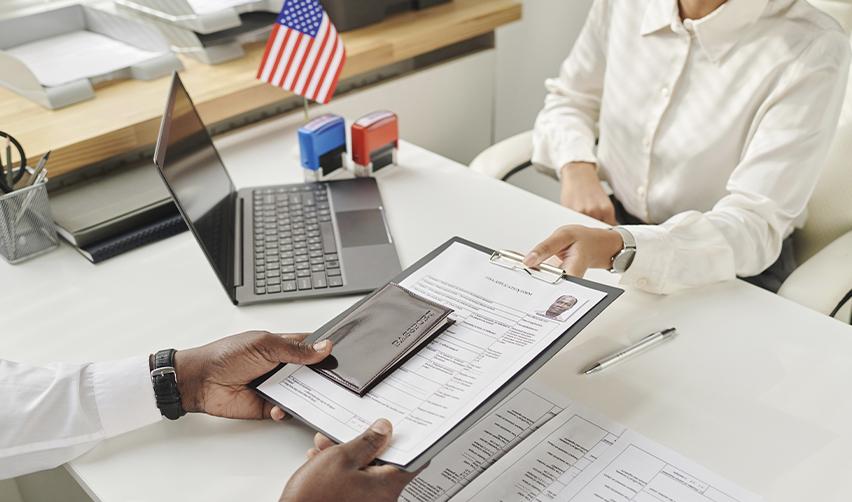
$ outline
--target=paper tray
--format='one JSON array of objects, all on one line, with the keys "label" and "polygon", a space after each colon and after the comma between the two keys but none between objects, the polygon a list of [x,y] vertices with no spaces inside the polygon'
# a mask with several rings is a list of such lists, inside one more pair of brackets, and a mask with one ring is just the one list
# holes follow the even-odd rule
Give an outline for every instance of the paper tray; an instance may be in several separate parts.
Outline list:
[{"label": "paper tray", "polygon": [[195,32],[199,34],[209,34],[242,26],[242,21],[240,15],[253,12],[269,12],[277,15],[282,9],[285,0],[126,0],[114,0],[115,4],[122,9],[172,27]]},{"label": "paper tray", "polygon": [[206,34],[196,32],[181,26],[146,17],[138,13],[127,11],[132,15],[158,28],[168,40],[174,52],[191,57],[207,64],[217,64],[243,57],[245,53],[243,48],[245,44],[266,41],[272,29],[277,15],[269,12],[252,12],[241,15],[242,24],[236,27]]},{"label": "paper tray", "polygon": [[0,20],[0,85],[49,109],[56,109],[95,97],[94,85],[107,81],[125,79],[149,80],[165,76],[182,68],[182,64],[170,50],[168,43],[155,28],[101,9],[79,5],[78,4],[34,14]]}]

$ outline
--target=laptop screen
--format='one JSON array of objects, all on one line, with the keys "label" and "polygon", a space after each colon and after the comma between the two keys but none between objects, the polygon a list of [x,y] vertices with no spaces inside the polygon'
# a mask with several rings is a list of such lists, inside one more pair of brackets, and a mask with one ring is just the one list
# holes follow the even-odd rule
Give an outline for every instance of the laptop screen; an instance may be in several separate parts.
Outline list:
[{"label": "laptop screen", "polygon": [[156,148],[154,161],[184,218],[204,251],[229,295],[233,298],[234,274],[235,188],[213,143],[178,75],[175,73]]}]

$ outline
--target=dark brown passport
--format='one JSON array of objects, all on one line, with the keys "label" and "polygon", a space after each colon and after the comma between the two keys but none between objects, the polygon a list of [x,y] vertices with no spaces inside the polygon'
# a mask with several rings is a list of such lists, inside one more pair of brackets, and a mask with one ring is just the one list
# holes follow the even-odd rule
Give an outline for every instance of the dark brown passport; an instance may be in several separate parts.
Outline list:
[{"label": "dark brown passport", "polygon": [[320,363],[310,366],[313,370],[345,388],[359,395],[364,395],[453,322],[449,317],[452,310],[413,293],[395,284],[390,283],[372,295],[367,301],[330,329],[318,341],[327,339],[333,341],[332,355]]}]

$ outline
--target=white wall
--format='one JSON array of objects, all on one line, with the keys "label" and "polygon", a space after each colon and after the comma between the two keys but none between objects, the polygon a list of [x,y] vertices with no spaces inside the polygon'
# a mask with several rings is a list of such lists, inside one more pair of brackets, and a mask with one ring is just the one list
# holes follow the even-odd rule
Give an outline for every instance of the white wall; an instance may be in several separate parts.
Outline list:
[{"label": "white wall", "polygon": [[545,78],[557,75],[560,64],[568,55],[582,27],[593,0],[523,0],[523,20],[498,29],[496,37],[497,57],[495,96],[495,141],[499,141],[520,132],[531,129],[536,115],[543,105]]},{"label": "white wall", "polygon": [[311,112],[314,117],[325,112],[337,113],[353,120],[362,115],[378,109],[390,109],[398,114],[400,122],[400,134],[402,138],[464,164],[469,163],[478,153],[491,145],[494,101],[492,86],[494,80],[495,50],[485,50],[441,64],[337,98],[325,107],[317,107]]}]

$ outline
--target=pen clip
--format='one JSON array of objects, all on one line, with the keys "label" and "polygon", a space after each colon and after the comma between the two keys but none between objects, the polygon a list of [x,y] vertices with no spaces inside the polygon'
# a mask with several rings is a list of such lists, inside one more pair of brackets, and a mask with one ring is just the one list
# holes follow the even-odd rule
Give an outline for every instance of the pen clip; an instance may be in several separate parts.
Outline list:
[{"label": "pen clip", "polygon": [[528,267],[523,264],[524,256],[519,253],[508,250],[499,250],[493,252],[490,258],[491,263],[504,268],[523,271],[532,277],[550,284],[556,284],[561,280],[567,277],[567,273],[561,269],[545,263],[536,268]]}]

